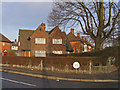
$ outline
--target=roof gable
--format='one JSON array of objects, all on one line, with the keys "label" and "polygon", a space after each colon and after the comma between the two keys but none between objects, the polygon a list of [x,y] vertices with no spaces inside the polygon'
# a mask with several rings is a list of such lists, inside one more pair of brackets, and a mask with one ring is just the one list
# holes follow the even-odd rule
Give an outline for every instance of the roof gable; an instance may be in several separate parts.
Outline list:
[{"label": "roof gable", "polygon": [[66,33],[61,31],[57,25],[56,27],[52,29],[49,33],[50,37],[54,38],[57,37],[57,38],[61,37],[66,39]]},{"label": "roof gable", "polygon": [[[43,36],[48,35],[48,32],[44,30],[45,29],[41,26],[39,26],[32,34],[30,37],[31,38],[35,36],[35,34],[41,34],[39,35]],[[43,34],[44,34],[45,35],[43,35]]]},{"label": "roof gable", "polygon": [[75,41],[76,40],[76,36],[71,32],[67,35],[69,41]]},{"label": "roof gable", "polygon": [[44,30],[45,32],[45,23],[40,23],[42,24],[38,26],[36,30]]},{"label": "roof gable", "polygon": [[53,31],[57,30],[60,30],[58,26],[55,27],[50,31],[49,32],[50,35]]},{"label": "roof gable", "polygon": [[0,40],[1,42],[5,42],[12,43],[9,39],[2,34],[0,32]]}]

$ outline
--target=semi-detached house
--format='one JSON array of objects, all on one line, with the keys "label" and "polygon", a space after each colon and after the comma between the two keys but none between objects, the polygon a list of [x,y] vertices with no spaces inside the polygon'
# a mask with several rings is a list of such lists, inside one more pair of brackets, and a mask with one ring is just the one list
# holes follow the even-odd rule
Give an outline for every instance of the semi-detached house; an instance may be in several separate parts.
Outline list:
[{"label": "semi-detached house", "polygon": [[18,51],[20,56],[32,56],[41,57],[45,57],[51,53],[58,54],[66,54],[67,51],[72,51],[69,49],[73,49],[69,47],[71,47],[70,44],[68,45],[69,42],[67,41],[67,37],[64,31],[63,33],[59,28],[58,26],[57,26],[50,31],[45,31],[45,24],[43,23],[35,30],[24,30],[20,29],[19,31],[18,46]]},{"label": "semi-detached house", "polygon": [[77,33],[77,36],[74,35],[74,29],[71,29],[70,34],[69,32],[67,36],[70,43],[73,49],[73,52],[71,53],[77,53],[90,52],[94,50],[94,45],[92,45],[88,40],[87,42],[86,38],[82,37],[81,39],[80,37],[80,33]]},{"label": "semi-detached house", "polygon": [[35,30],[29,30],[19,29],[18,45],[18,50],[19,56],[24,56],[28,57],[32,56],[39,57],[45,57],[49,55],[51,54],[49,53],[58,54],[67,54],[69,52],[74,52],[74,45],[71,44],[72,41],[69,39],[69,35],[66,35],[66,33],[61,31],[58,26],[57,26],[50,31],[46,31],[45,28],[45,24],[43,23]]},{"label": "semi-detached house", "polygon": [[6,37],[2,34],[0,32],[0,54],[3,54],[1,55],[6,56],[8,51],[10,51],[11,50],[12,42]]}]

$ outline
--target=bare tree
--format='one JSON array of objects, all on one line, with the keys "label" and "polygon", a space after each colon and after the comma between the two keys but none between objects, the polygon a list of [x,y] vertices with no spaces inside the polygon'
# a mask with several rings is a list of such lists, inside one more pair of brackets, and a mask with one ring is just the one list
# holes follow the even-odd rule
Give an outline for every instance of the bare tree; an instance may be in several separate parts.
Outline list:
[{"label": "bare tree", "polygon": [[[94,40],[95,46],[95,50],[99,50],[102,49],[103,45],[103,43],[106,39],[110,37],[111,33],[115,30],[116,22],[117,22],[120,11],[118,8],[117,4],[111,1],[109,2],[100,2],[97,0],[92,0],[92,2],[79,2],[76,0],[73,1],[75,2],[55,2],[52,11],[49,16],[48,18],[48,22],[49,26],[62,26],[66,27],[66,26],[70,27],[78,25],[80,25],[80,27],[84,34],[88,35]],[[117,11],[115,15],[113,12],[113,5],[115,7],[114,9]]]}]

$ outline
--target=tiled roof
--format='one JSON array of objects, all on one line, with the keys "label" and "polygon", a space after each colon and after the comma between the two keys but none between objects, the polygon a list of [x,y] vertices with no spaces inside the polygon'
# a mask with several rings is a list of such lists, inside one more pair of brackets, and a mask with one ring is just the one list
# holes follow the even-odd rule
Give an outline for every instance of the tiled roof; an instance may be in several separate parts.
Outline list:
[{"label": "tiled roof", "polygon": [[93,47],[95,47],[93,45],[86,40],[81,39],[80,37],[76,36],[71,32],[67,35],[69,41],[71,42],[80,41],[83,43],[84,43]]},{"label": "tiled roof", "polygon": [[2,34],[0,32],[0,41],[3,42],[7,42],[12,43],[9,39]]},{"label": "tiled roof", "polygon": [[55,27],[50,31],[49,32],[50,35],[55,29],[60,28],[57,26]]},{"label": "tiled roof", "polygon": [[19,46],[20,50],[30,50],[30,41],[27,39],[33,34],[34,30],[24,30],[20,29],[19,31],[20,39],[19,37],[20,44],[20,48]]},{"label": "tiled roof", "polygon": [[77,40],[75,35],[71,32],[67,35],[69,41],[73,41]]}]

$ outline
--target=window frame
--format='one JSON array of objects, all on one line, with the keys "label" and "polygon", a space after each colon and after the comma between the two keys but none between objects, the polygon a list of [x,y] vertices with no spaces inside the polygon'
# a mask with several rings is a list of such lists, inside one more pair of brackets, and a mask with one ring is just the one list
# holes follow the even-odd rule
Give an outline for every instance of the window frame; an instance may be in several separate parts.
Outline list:
[{"label": "window frame", "polygon": [[[35,38],[35,44],[46,44],[46,38]],[[39,39],[44,39],[43,43],[42,41],[40,42],[36,40]]]},{"label": "window frame", "polygon": [[3,46],[5,46],[5,42],[3,42]]},{"label": "window frame", "polygon": [[[35,50],[35,57],[46,57],[46,51],[42,50]],[[44,55],[39,55],[39,54],[43,54]]]},{"label": "window frame", "polygon": [[[53,54],[63,54],[63,51],[54,51],[56,50],[52,51]],[[61,53],[58,53],[59,52]]]},{"label": "window frame", "polygon": [[[62,39],[57,39],[53,38],[52,40],[52,44],[62,44]],[[55,41],[57,40],[60,40],[59,43],[55,43],[59,41]]]}]

